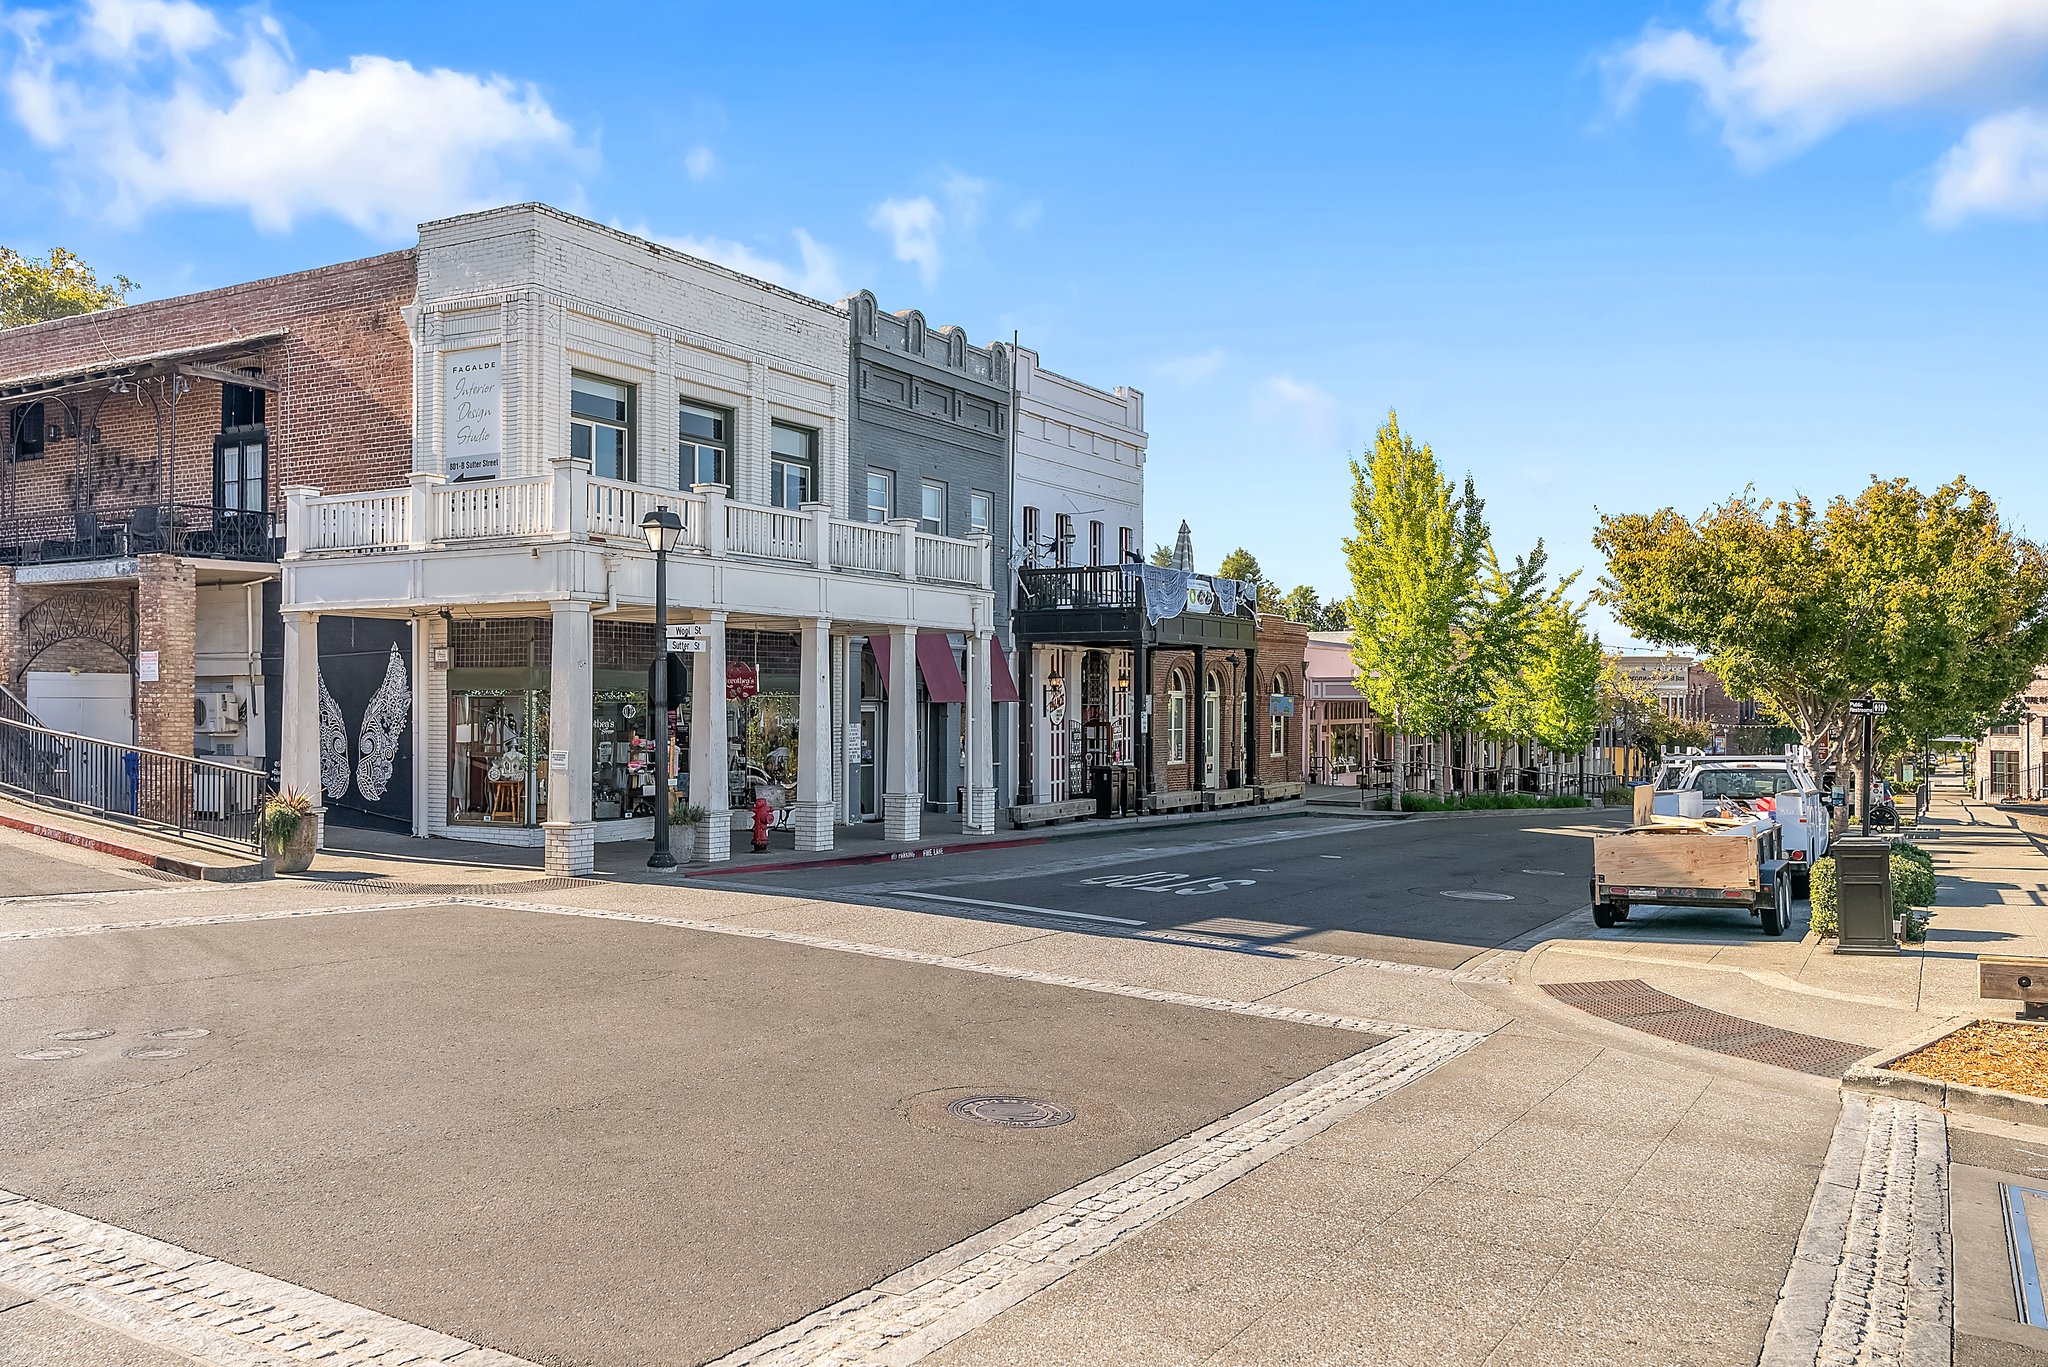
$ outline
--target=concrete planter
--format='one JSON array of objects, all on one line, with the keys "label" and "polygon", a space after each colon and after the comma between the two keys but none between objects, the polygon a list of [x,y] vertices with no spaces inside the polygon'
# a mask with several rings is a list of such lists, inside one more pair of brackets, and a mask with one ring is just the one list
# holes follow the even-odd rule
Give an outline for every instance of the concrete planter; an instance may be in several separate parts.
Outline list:
[{"label": "concrete planter", "polygon": [[1948,1110],[2035,1126],[2048,1125],[2048,1099],[1987,1087],[1938,1080],[1891,1070],[1890,1065],[1935,1043],[1958,1030],[1977,1023],[2012,1024],[2013,1017],[1984,1015],[1974,1018],[1954,1018],[1900,1046],[1875,1053],[1850,1068],[1841,1081],[1843,1090],[1893,1099],[1913,1101]]},{"label": "concrete planter", "polygon": [[281,844],[265,839],[264,852],[273,861],[276,873],[287,874],[303,873],[309,869],[316,852],[317,822],[311,817],[301,821],[289,840]]}]

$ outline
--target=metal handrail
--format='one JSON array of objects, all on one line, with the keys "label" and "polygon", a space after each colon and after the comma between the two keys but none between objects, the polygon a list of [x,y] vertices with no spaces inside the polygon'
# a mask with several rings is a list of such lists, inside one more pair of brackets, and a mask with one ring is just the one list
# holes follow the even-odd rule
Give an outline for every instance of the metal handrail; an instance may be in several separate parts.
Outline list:
[{"label": "metal handrail", "polygon": [[0,789],[37,805],[80,812],[116,822],[205,838],[261,853],[258,813],[271,787],[264,773],[221,762],[109,742],[98,738],[63,732],[0,715]]}]

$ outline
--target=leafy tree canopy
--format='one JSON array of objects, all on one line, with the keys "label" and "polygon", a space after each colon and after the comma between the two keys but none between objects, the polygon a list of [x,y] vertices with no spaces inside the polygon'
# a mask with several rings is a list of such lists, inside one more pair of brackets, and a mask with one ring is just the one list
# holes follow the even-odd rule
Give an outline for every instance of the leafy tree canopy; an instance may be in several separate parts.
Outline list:
[{"label": "leafy tree canopy", "polygon": [[1173,560],[1173,553],[1172,548],[1164,544],[1156,544],[1148,557],[1149,564],[1155,567],[1164,568],[1171,567]]},{"label": "leafy tree canopy", "polygon": [[1760,499],[1748,491],[1690,520],[1671,509],[1603,517],[1593,540],[1609,561],[1600,596],[1632,631],[1653,642],[1696,649],[1733,694],[1755,697],[1812,743],[1839,727],[1850,700],[1871,689],[1889,703],[1888,731],[1920,740],[1948,732],[1973,734],[2006,712],[2048,654],[2048,556],[2003,525],[1989,497],[1959,478],[1928,494],[1903,479],[1874,480],[1855,498],[1837,497],[1819,511],[1804,496],[1784,503]]},{"label": "leafy tree canopy", "polygon": [[52,247],[44,259],[31,258],[0,245],[0,329],[93,312],[121,305],[136,283],[118,274],[111,283],[101,283],[93,269],[74,253],[60,247]]},{"label": "leafy tree canopy", "polygon": [[1591,742],[1602,718],[1602,677],[1605,661],[1600,642],[1583,624],[1583,607],[1567,603],[1559,593],[1548,596],[1538,608],[1533,638],[1520,666],[1497,690],[1484,729],[1503,739],[1530,739],[1559,755],[1577,752]]}]

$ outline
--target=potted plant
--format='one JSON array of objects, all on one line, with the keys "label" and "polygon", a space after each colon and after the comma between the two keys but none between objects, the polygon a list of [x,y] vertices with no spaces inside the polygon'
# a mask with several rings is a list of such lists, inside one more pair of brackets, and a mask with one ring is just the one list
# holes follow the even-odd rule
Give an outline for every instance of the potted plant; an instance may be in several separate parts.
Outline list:
[{"label": "potted plant", "polygon": [[288,789],[267,796],[259,812],[258,826],[264,852],[274,863],[278,873],[301,873],[309,868],[314,856],[317,837],[317,825],[312,816],[314,803],[310,794]]},{"label": "potted plant", "polygon": [[697,825],[709,817],[705,807],[689,803],[679,796],[672,796],[670,805],[671,851],[679,861],[688,862],[694,855]]}]

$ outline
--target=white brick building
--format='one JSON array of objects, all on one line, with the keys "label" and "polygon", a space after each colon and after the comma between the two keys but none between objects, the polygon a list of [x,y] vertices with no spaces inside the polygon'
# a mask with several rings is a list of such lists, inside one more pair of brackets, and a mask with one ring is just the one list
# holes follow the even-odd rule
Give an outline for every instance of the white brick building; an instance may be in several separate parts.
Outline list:
[{"label": "white brick building", "polygon": [[[889,839],[920,835],[918,673],[941,667],[929,640],[966,636],[968,830],[993,828],[989,644],[994,627],[989,538],[929,535],[910,518],[876,524],[847,518],[848,322],[845,311],[541,206],[525,205],[432,222],[421,229],[414,308],[414,471],[406,487],[330,497],[308,487],[289,491],[284,581],[286,652],[283,765],[286,783],[333,797],[377,774],[373,761],[409,725],[415,833],[545,845],[551,871],[588,870],[596,840],[645,837],[659,808],[659,727],[648,704],[655,566],[639,524],[657,506],[680,513],[685,531],[669,563],[670,618],[703,628],[679,720],[688,798],[709,812],[694,835],[698,860],[727,858],[734,808],[764,788],[788,793],[800,850],[826,849],[849,812],[849,702],[869,652],[888,689],[882,806]],[[395,649],[390,677],[356,719],[336,707],[321,676],[319,617],[409,620],[413,645],[408,678]]]}]

